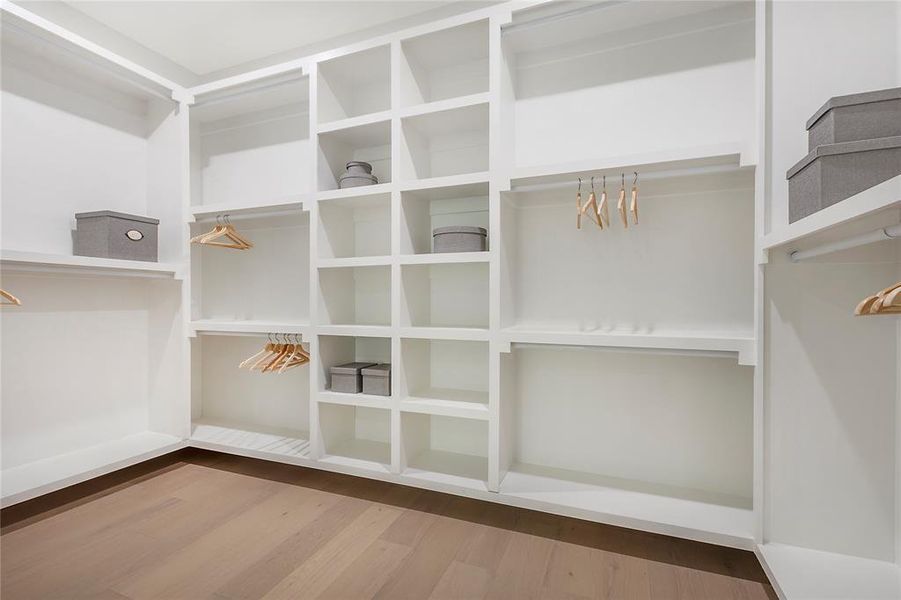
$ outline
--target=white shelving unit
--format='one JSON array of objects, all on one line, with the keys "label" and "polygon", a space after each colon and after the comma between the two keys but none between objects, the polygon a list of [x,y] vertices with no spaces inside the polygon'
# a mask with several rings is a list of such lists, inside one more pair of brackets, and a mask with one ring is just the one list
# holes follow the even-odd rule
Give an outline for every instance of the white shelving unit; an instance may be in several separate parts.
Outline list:
[{"label": "white shelving unit", "polygon": [[[4,2],[4,209],[3,281],[25,304],[2,314],[4,423],[3,503],[10,504],[184,445],[336,471],[758,552],[783,598],[825,597],[863,580],[862,597],[898,597],[898,501],[899,329],[891,322],[851,318],[855,301],[901,277],[899,242],[886,241],[794,265],[787,254],[898,224],[901,186],[898,177],[790,226],[786,222],[783,174],[790,134],[834,90],[823,75],[799,91],[808,53],[797,47],[813,10],[823,10],[826,38],[889,39],[898,34],[862,31],[839,6],[805,3],[705,2],[619,2],[577,7],[564,3],[505,3],[190,89],[182,88]],[[160,264],[69,257],[73,211],[111,208],[160,217]],[[73,369],[65,395],[6,350],[54,342],[61,331],[75,331],[87,345],[64,348]],[[311,366],[272,376],[234,368],[275,334],[301,335],[312,356]],[[391,396],[332,392],[328,368],[353,361],[392,363]],[[475,225],[489,231],[485,252],[433,254],[432,230],[443,225]],[[847,73],[851,92],[889,86],[866,58],[829,46],[830,74]],[[248,252],[189,246],[187,240],[226,216],[256,245]],[[612,226],[600,232],[588,218],[576,229],[575,193],[602,192],[606,176]],[[640,221],[623,228],[615,210],[621,184],[629,191],[637,171]],[[372,162],[379,185],[336,189],[350,160]],[[53,420],[34,416],[34,397],[50,403]],[[95,124],[78,117],[84,110],[117,117]],[[60,106],[60,98],[86,90],[78,106]],[[73,139],[89,140],[99,156],[72,147]],[[71,286],[72,276],[103,276],[89,285]],[[31,381],[28,398],[14,392],[23,375]],[[52,93],[31,98],[39,77]],[[107,378],[108,390],[98,395],[89,382]],[[75,409],[84,431],[66,429]],[[874,21],[897,24],[895,13]]]}]

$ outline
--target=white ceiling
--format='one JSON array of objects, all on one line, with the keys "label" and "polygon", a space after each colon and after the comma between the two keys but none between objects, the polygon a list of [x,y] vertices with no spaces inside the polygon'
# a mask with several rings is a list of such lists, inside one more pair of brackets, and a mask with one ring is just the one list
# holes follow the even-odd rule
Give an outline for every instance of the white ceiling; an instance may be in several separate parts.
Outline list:
[{"label": "white ceiling", "polygon": [[100,24],[125,36],[200,77],[299,48],[313,46],[326,41],[412,17],[421,13],[443,9],[454,3],[454,12],[462,12],[465,4],[472,4],[467,9],[477,8],[480,2],[453,2],[449,0],[414,0],[400,1],[378,0],[360,1],[334,0],[330,1],[312,0],[277,1],[261,0],[228,1],[118,0],[66,0],[67,5]]}]

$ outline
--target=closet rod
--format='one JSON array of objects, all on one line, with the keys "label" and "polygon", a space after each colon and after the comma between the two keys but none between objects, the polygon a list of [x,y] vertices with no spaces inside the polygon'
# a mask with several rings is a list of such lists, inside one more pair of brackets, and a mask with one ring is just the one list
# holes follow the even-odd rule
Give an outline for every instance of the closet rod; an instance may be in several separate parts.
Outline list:
[{"label": "closet rod", "polygon": [[871,232],[850,237],[840,241],[822,244],[807,250],[789,252],[789,256],[792,262],[797,262],[814,257],[860,246],[880,241],[901,238],[901,224],[900,224],[876,230]]},{"label": "closet rod", "polygon": [[229,221],[235,221],[240,220],[290,216],[295,213],[299,215],[303,212],[301,207],[296,208],[266,211],[252,212],[247,212],[235,214],[227,213],[212,213],[203,215],[195,216],[194,223],[213,222],[222,217],[227,217]]},{"label": "closet rod", "polygon": [[736,165],[722,165],[647,172],[643,171],[640,166],[626,166],[614,168],[603,168],[596,171],[589,171],[567,174],[565,181],[556,181],[545,183],[539,183],[519,185],[511,185],[511,192],[519,192],[540,191],[565,188],[571,188],[575,190],[580,176],[582,178],[583,186],[589,182],[590,177],[594,176],[596,185],[601,181],[601,177],[605,175],[609,178],[617,177],[621,174],[625,174],[630,183],[634,172],[638,172],[641,183],[654,180],[703,175],[734,172],[749,168]]}]

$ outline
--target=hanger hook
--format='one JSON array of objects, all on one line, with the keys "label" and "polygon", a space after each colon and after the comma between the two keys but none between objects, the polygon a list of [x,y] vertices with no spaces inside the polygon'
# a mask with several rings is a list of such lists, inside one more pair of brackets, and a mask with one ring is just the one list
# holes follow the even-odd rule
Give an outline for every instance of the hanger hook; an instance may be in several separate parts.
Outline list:
[{"label": "hanger hook", "polygon": [[624,187],[624,173],[621,173],[621,186]]},{"label": "hanger hook", "polygon": [[578,177],[578,189],[579,193],[581,191],[582,179],[581,177]]},{"label": "hanger hook", "polygon": [[602,184],[605,191],[606,191],[606,176],[605,174],[602,178]]},{"label": "hanger hook", "polygon": [[638,173],[636,170],[634,173],[633,185],[637,185],[638,177]]},{"label": "hanger hook", "polygon": [[217,214],[216,216],[216,220],[217,226],[219,226],[221,225],[220,218],[222,216]]},{"label": "hanger hook", "polygon": [[594,184],[595,176],[591,176],[590,180],[591,190],[594,191]]}]

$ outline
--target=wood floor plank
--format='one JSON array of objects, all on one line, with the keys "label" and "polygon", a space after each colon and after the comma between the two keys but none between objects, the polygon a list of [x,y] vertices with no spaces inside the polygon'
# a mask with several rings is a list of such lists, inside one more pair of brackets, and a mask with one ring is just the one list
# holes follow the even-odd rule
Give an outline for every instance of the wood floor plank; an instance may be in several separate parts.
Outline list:
[{"label": "wood floor plank", "polygon": [[486,569],[470,564],[454,561],[449,566],[429,596],[429,600],[480,600],[486,597],[491,581],[491,573]]},{"label": "wood floor plank", "polygon": [[494,599],[525,600],[541,597],[543,591],[543,584],[555,543],[553,540],[522,533],[514,533],[500,562],[488,593],[488,597]]},{"label": "wood floor plank", "polygon": [[378,590],[393,576],[397,569],[413,549],[408,546],[392,543],[378,538],[361,554],[317,597],[322,600],[368,599],[374,597]]}]

